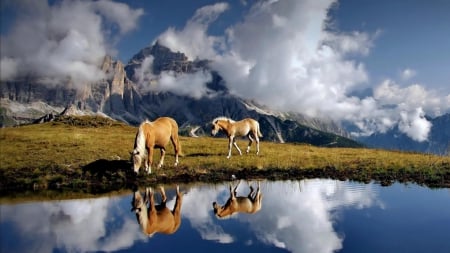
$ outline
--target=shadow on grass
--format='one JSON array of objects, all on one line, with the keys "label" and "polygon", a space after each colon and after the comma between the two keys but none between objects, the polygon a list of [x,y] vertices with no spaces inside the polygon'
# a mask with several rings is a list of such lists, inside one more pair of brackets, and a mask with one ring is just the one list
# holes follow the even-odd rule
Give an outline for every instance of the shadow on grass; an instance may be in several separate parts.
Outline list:
[{"label": "shadow on grass", "polygon": [[88,182],[92,192],[105,192],[118,189],[128,189],[132,190],[137,188],[137,185],[155,184],[159,179],[155,174],[149,175],[141,172],[139,175],[135,174],[132,168],[132,163],[127,160],[113,160],[99,159],[83,167],[82,168],[84,178]]},{"label": "shadow on grass", "polygon": [[186,154],[185,157],[204,157],[211,156],[211,154],[209,153],[192,153],[190,154]]},{"label": "shadow on grass", "polygon": [[111,160],[101,159],[93,162],[82,167],[83,173],[84,174],[85,174],[89,173],[91,176],[99,178],[117,173],[125,173],[126,176],[132,175],[131,170],[131,164],[129,161],[125,160]]}]

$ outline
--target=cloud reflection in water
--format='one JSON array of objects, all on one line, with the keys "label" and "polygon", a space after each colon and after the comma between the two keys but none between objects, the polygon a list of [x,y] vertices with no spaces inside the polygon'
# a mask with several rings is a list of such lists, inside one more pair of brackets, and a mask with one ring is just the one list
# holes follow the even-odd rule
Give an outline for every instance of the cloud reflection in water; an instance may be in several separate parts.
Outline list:
[{"label": "cloud reflection in water", "polygon": [[[315,180],[279,182],[261,182],[261,190],[264,198],[260,212],[254,215],[243,214],[235,215],[231,219],[236,219],[240,222],[248,224],[247,228],[262,242],[277,247],[286,249],[292,252],[333,252],[342,248],[342,237],[333,229],[333,224],[338,218],[335,214],[337,209],[349,206],[360,209],[377,205],[383,208],[383,204],[379,201],[373,185],[354,184],[339,181],[314,179]],[[212,214],[211,199],[219,199],[219,202],[225,202],[228,196],[228,185],[223,185],[218,190],[204,189],[196,189],[192,192],[190,200],[186,199],[183,215],[191,221],[193,227],[199,231],[203,239],[214,240],[224,243],[230,243],[237,240],[236,236],[226,232],[219,221],[215,221]],[[247,190],[246,183],[242,183],[238,189],[238,195],[245,195]],[[239,240],[245,240],[251,245],[251,239],[239,238]],[[204,210],[211,210],[207,214]]]},{"label": "cloud reflection in water", "polygon": [[[64,249],[68,252],[107,251],[109,252],[130,247],[137,240],[141,240],[146,239],[140,232],[133,217],[120,208],[118,198],[99,198],[95,199],[60,201],[37,203],[32,203],[9,206],[2,206],[2,220],[7,221],[13,224],[14,228],[18,230],[20,238],[1,247],[8,252],[52,252],[55,248]],[[107,226],[112,224],[114,224],[112,230]]]},{"label": "cloud reflection in water", "polygon": [[[256,244],[285,249],[291,252],[319,252],[330,253],[342,248],[343,236],[338,233],[332,225],[339,221],[339,210],[347,207],[359,209],[375,206],[384,207],[378,198],[377,187],[372,184],[361,184],[329,180],[312,180],[276,182],[261,181],[261,190],[263,197],[261,210],[254,214],[234,214],[227,220],[218,220],[213,213],[212,202],[225,203],[229,196],[229,185],[199,185],[189,188],[181,188],[185,193],[181,212],[182,216],[181,231],[174,235],[163,235],[166,237],[147,238],[141,231],[134,215],[130,210],[132,194],[121,197],[46,202],[9,205],[1,205],[2,229],[7,228],[12,231],[2,231],[2,241],[7,243],[1,246],[0,251],[9,252],[51,252],[58,248],[68,252],[79,252],[94,251],[110,252],[132,248],[139,244],[156,243],[160,240],[168,240],[181,237],[196,240],[193,236],[196,230],[202,240],[218,243],[217,248],[221,244],[251,245]],[[242,181],[237,190],[237,196],[248,196],[248,183],[257,183]],[[171,208],[175,203],[175,196],[169,192],[167,206]],[[194,242],[200,247],[203,242]],[[178,233],[189,233],[190,235],[182,235]]]}]

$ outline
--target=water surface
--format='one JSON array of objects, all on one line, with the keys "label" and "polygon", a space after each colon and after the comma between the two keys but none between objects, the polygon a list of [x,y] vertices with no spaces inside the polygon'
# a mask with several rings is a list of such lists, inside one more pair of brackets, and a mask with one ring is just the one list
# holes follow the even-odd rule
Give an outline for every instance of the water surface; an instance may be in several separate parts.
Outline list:
[{"label": "water surface", "polygon": [[[385,188],[373,183],[365,184],[343,181],[314,179],[298,181],[261,181],[262,209],[253,214],[237,213],[226,219],[219,219],[214,215],[212,202],[224,205],[230,194],[228,184],[187,186],[181,185],[180,189],[184,193],[181,209],[181,225],[175,233],[169,235],[157,233],[150,237],[143,233],[131,208],[132,191],[127,195],[88,199],[8,204],[0,205],[1,229],[0,252],[170,252],[190,250],[209,252],[311,252],[450,252],[450,189],[431,189],[415,185],[395,184]],[[240,181],[236,196],[248,196],[250,183],[257,189],[257,182]],[[173,186],[165,186],[168,199],[166,206],[171,209],[175,203],[175,191]],[[155,201],[160,203],[160,196],[156,191]]]}]

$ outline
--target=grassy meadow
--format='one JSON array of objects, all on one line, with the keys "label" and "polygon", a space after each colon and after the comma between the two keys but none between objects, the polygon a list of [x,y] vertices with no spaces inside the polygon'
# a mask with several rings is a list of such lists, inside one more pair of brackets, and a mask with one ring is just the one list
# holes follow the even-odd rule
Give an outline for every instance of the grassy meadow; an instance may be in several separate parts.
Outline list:
[{"label": "grassy meadow", "polygon": [[[418,183],[433,187],[450,187],[450,157],[407,152],[402,152],[360,148],[333,148],[317,147],[306,144],[282,144],[263,140],[260,145],[260,155],[256,156],[254,145],[249,154],[239,155],[234,148],[230,159],[226,159],[227,149],[227,139],[208,137],[180,137],[183,153],[178,166],[174,167],[173,147],[168,143],[164,168],[152,167],[153,174],[145,175],[142,169],[137,177],[131,170],[130,153],[133,147],[137,127],[130,126],[98,117],[80,117],[76,118],[61,118],[56,121],[43,124],[0,129],[0,194],[6,195],[12,192],[48,189],[98,193],[128,188],[134,185],[201,181],[206,182],[216,182],[229,180],[233,177],[244,179],[297,179],[317,177],[368,182],[375,180],[387,185],[396,181]],[[238,144],[244,152],[248,142],[247,139],[239,139]],[[154,165],[159,161],[160,154],[157,149],[154,158]]]}]

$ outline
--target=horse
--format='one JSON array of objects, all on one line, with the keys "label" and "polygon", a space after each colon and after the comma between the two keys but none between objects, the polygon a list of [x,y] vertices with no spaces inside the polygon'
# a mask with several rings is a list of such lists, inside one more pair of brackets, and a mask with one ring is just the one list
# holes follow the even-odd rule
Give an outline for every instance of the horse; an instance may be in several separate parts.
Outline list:
[{"label": "horse", "polygon": [[240,155],[242,155],[242,153],[238,146],[237,146],[235,138],[238,137],[247,136],[249,140],[247,148],[246,153],[249,153],[253,138],[256,142],[256,154],[259,155],[259,138],[263,137],[260,131],[259,122],[251,118],[246,118],[239,121],[235,121],[229,118],[223,117],[217,117],[212,122],[212,128],[211,135],[214,136],[221,130],[226,134],[229,140],[228,149],[228,153],[227,158],[231,158],[231,154],[232,144],[237,149]]},{"label": "horse", "polygon": [[[159,205],[155,205],[153,189],[147,187],[143,198],[139,190],[135,191],[132,200],[132,209],[136,214],[137,221],[141,228],[143,233],[150,237],[156,233],[171,234],[175,233],[181,225],[181,208],[183,196],[177,184],[176,191],[176,198],[173,210],[169,210],[166,206],[166,202],[167,198],[163,186],[160,187],[161,198],[161,202]],[[149,203],[149,207],[147,207],[147,203]]]},{"label": "horse", "polygon": [[175,152],[175,162],[174,166],[177,166],[179,161],[178,159],[179,155],[182,155],[181,150],[181,146],[178,134],[178,124],[174,119],[167,117],[161,117],[151,122],[146,120],[140,124],[138,131],[135,138],[134,149],[131,153],[131,158],[133,162],[133,171],[137,174],[143,162],[144,162],[145,170],[149,175],[151,172],[151,168],[153,161],[153,156],[154,148],[160,148],[161,156],[158,166],[159,169],[163,166],[165,154],[165,147],[170,140],[172,142]]},{"label": "horse", "polygon": [[255,194],[254,189],[250,184],[250,193],[246,196],[236,196],[236,190],[239,185],[239,182],[234,189],[234,191],[230,182],[230,197],[222,207],[215,202],[213,202],[213,209],[215,214],[217,218],[224,218],[232,215],[233,214],[238,212],[243,213],[253,214],[257,212],[261,209],[262,205],[262,195],[260,191],[260,184],[258,181],[258,187]]}]

